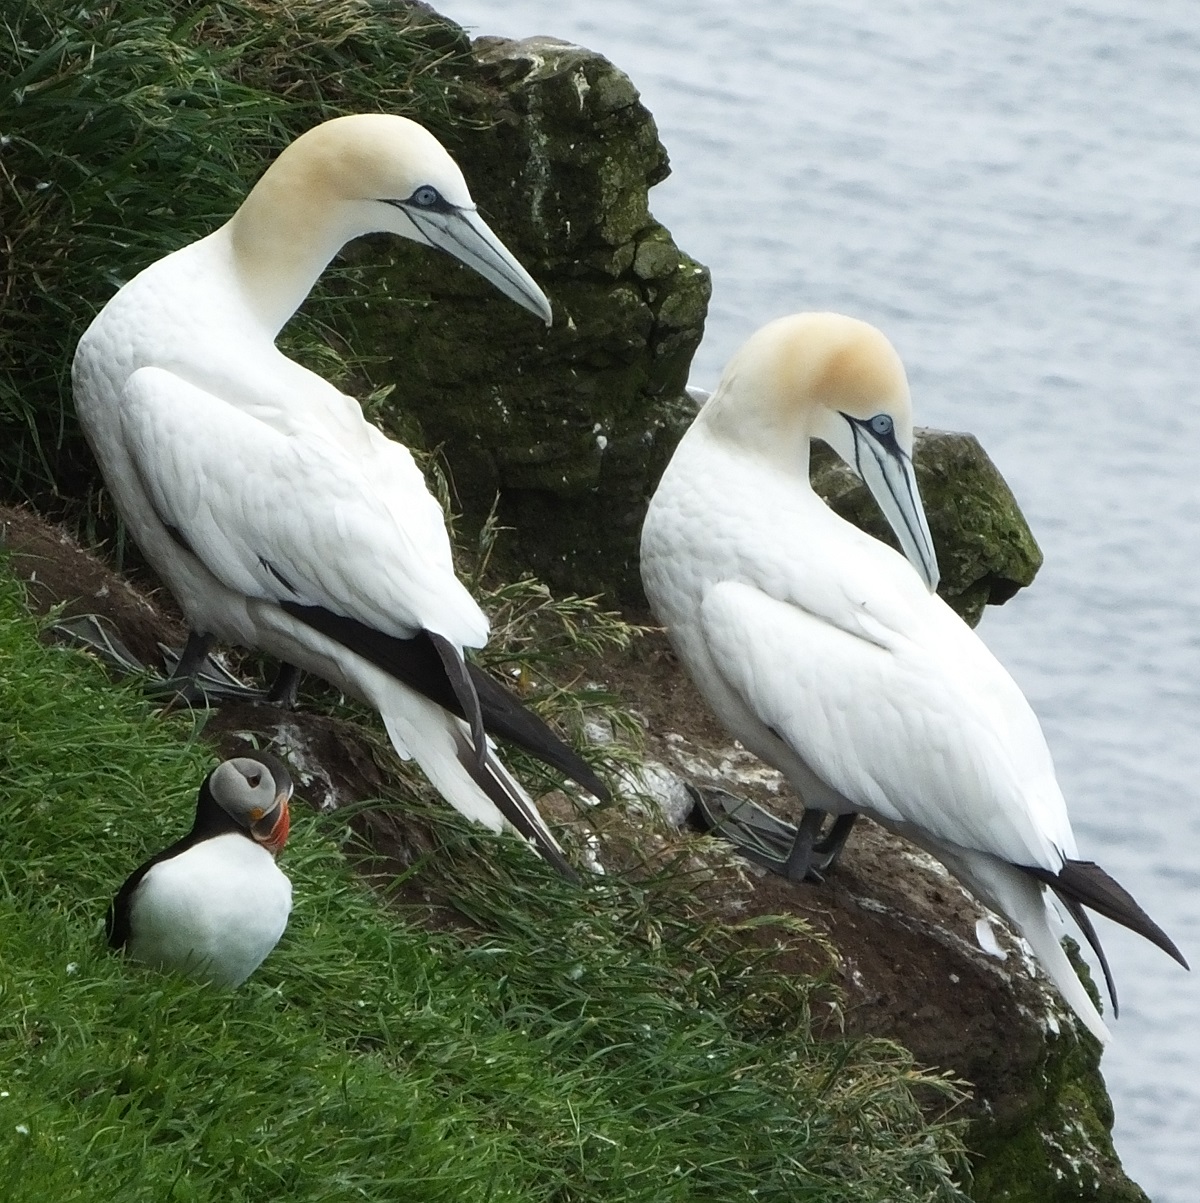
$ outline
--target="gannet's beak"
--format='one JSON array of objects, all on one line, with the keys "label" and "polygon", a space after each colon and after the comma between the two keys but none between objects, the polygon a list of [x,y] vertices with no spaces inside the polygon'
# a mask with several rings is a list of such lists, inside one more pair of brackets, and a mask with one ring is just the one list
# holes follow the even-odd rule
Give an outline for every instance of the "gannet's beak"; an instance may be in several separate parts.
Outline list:
[{"label": "gannet's beak", "polygon": [[854,442],[854,466],[884,513],[907,558],[932,592],[936,591],[940,575],[935,550],[919,492],[911,458],[899,445],[890,426],[883,434],[874,429],[871,420],[862,420],[843,414],[850,426]]},{"label": "gannet's beak", "polygon": [[474,270],[504,294],[543,320],[548,327],[553,320],[549,301],[541,289],[480,216],[474,207],[462,207],[443,201],[435,207],[423,206],[407,201],[388,201],[401,209],[428,244],[446,251]]}]

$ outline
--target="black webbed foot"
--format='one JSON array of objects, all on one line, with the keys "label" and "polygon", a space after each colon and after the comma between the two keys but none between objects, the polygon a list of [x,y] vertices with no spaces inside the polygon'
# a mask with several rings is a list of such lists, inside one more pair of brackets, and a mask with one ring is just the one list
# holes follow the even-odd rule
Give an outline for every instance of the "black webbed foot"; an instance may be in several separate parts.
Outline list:
[{"label": "black webbed foot", "polygon": [[191,633],[183,650],[159,646],[168,675],[163,676],[145,664],[126,646],[107,619],[89,613],[55,622],[53,629],[73,643],[89,650],[116,672],[127,675],[141,675],[147,678],[144,688],[146,695],[170,708],[180,704],[200,708],[227,701],[264,700],[264,691],[245,685],[208,654],[214,639]]},{"label": "black webbed foot", "polygon": [[826,812],[813,808],[807,808],[799,825],[781,820],[753,802],[735,796],[724,790],[687,785],[688,790],[695,802],[691,817],[692,824],[700,830],[719,835],[735,845],[741,854],[772,872],[793,881],[823,881],[825,875],[836,863],[856,818],[854,814],[838,815],[826,833],[822,834]]}]

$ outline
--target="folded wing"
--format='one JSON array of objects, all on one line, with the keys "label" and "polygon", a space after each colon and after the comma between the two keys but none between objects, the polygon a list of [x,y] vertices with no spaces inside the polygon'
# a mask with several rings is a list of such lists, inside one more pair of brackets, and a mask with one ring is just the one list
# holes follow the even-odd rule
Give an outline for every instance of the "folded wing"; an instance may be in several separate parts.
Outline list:
[{"label": "folded wing", "polygon": [[480,646],[487,640],[487,619],[453,572],[444,525],[430,529],[428,490],[408,482],[410,508],[424,520],[411,523],[396,520],[396,494],[382,496],[369,477],[380,465],[368,461],[366,470],[336,443],[302,435],[286,435],[166,370],[146,367],[133,374],[127,385],[121,423],[142,483],[161,522],[227,587],[250,598],[321,608],[357,620],[388,635],[407,637],[423,629],[437,632],[460,646]]},{"label": "folded wing", "polygon": [[[1009,694],[999,676],[983,694],[970,686],[980,666],[931,656],[919,641],[907,641],[871,618],[856,635],[797,605],[740,582],[721,582],[707,593],[700,612],[704,635],[716,672],[761,722],[777,734],[818,778],[856,808],[898,827],[912,825],[945,843],[989,853],[1006,861],[1058,870],[1075,846],[1036,720],[1013,683]],[[998,732],[996,710],[1011,710]]]}]

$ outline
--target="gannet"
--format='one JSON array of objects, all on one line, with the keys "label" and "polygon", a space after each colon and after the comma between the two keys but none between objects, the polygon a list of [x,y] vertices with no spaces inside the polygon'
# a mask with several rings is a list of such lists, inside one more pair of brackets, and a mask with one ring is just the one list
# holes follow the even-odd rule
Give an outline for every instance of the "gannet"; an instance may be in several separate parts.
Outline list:
[{"label": "gannet", "polygon": [[502,687],[463,660],[463,649],[484,646],[489,622],[455,573],[443,514],[408,450],[365,420],[358,403],[278,351],[274,340],[338,249],[355,236],[383,230],[449,251],[547,323],[551,308],[543,293],[478,215],[458,167],[428,130],[402,117],[375,114],[341,117],[313,128],[284,150],[225,226],[144,269],[110,300],[83,335],[73,362],[73,385],[80,422],[131,536],[181,605],[194,635],[182,673],[192,670],[214,638],[268,652],[287,664],[313,672],[378,709],[397,751],[416,758],[441,794],[467,816],[497,831],[506,819],[566,873],[569,867],[529,797],[498,760],[484,730],[511,737],[603,797],[603,788],[584,763]]},{"label": "gannet", "polygon": [[106,923],[110,945],[137,960],[231,988],[243,983],[277,944],[287,924],[292,902],[292,885],[275,861],[287,838],[292,780],[284,764],[268,753],[257,753],[224,761],[206,777],[198,793],[194,823],[188,834],[141,865],[123,884],[108,911]]},{"label": "gannet", "polygon": [[[689,673],[732,735],[787,777],[817,822],[802,822],[791,867],[803,878],[822,812],[844,817],[863,813],[933,853],[985,904],[1011,921],[1028,942],[1066,1000],[1102,1043],[1110,1034],[1059,943],[1049,892],[1057,895],[1096,951],[1117,1008],[1111,975],[1085,905],[1145,936],[1183,964],[1179,951],[1124,890],[1095,864],[1081,860],[1041,727],[1019,688],[978,637],[934,592],[939,572],[912,465],[913,424],[909,391],[901,359],[883,335],[867,323],[831,313],[807,313],[775,320],[754,334],[729,362],[719,386],[680,441],[649,506],[641,540],[641,569],[647,596]],[[828,442],[867,484],[890,522],[908,559],[835,515],[808,483],[810,441]]]}]

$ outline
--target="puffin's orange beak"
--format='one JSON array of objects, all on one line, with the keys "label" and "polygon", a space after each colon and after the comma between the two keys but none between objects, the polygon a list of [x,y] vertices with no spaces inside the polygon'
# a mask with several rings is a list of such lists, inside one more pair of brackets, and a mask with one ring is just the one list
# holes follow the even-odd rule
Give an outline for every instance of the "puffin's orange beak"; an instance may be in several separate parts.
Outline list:
[{"label": "puffin's orange beak", "polygon": [[291,793],[290,789],[280,792],[276,799],[276,806],[266,815],[251,825],[251,835],[273,855],[278,855],[286,842],[290,827],[290,816],[288,802]]}]

